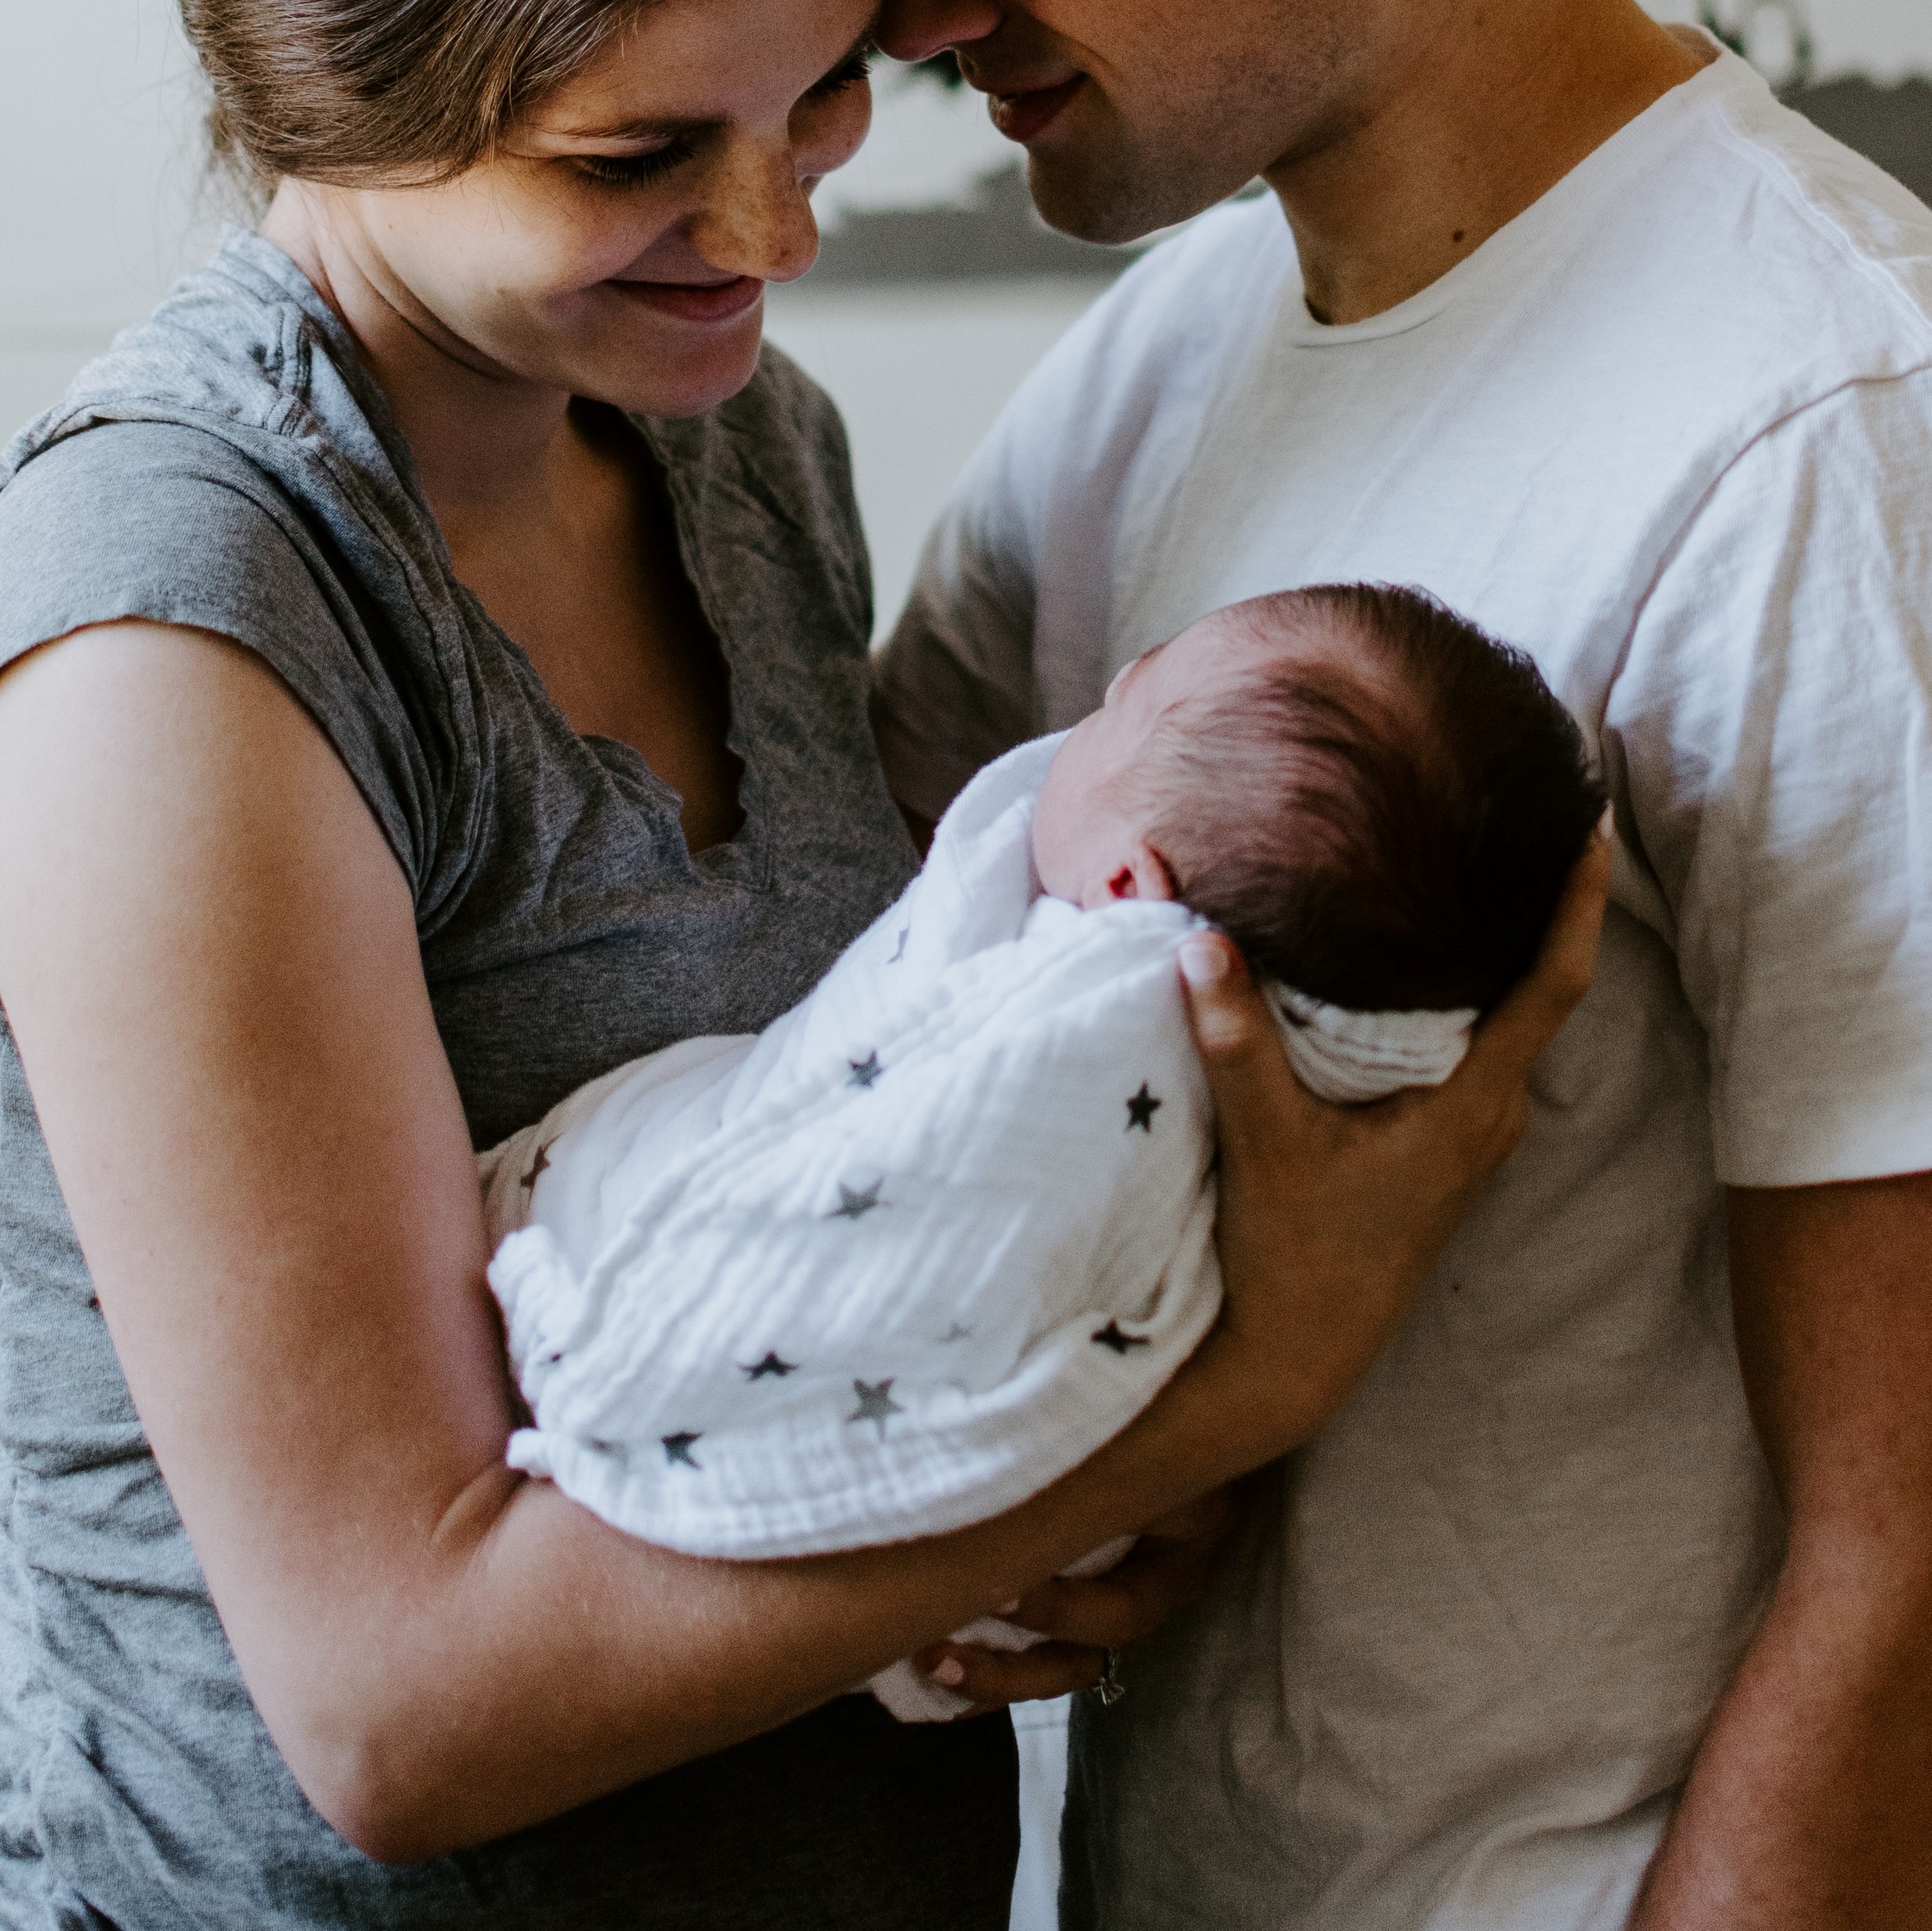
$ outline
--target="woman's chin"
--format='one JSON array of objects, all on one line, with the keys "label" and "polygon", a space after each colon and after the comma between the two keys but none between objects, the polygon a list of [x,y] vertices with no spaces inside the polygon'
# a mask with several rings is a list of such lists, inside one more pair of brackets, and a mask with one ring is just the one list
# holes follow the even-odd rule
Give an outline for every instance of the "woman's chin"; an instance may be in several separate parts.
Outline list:
[{"label": "woman's chin", "polygon": [[701,331],[654,328],[648,340],[632,340],[602,351],[572,383],[574,391],[637,415],[685,418],[706,413],[740,393],[752,380],[758,368],[763,340],[763,304],[760,302],[725,328],[709,327]]}]

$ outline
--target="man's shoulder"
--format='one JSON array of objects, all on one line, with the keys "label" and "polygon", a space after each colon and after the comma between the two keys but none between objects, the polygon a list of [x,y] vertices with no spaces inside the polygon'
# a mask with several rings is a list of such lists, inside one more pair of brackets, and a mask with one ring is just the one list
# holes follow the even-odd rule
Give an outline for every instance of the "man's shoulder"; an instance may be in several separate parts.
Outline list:
[{"label": "man's shoulder", "polygon": [[[1454,307],[1542,278],[1555,299],[1536,305],[1554,326],[1574,326],[1571,295],[1594,303],[1603,323],[1668,337],[1680,358],[1723,358],[1749,341],[1771,368],[1801,361],[1814,377],[1848,380],[1917,367],[1932,352],[1932,211],[1884,171],[1782,103],[1745,62],[1727,54],[1619,133],[1456,271]],[[1072,358],[1165,382],[1181,377],[1192,357],[1227,355],[1244,340],[1282,324],[1304,328],[1294,244],[1279,203],[1265,193],[1222,205],[1153,247],[1096,306],[1068,347]],[[1486,273],[1496,256],[1511,258],[1507,275]]]},{"label": "man's shoulder", "polygon": [[1685,87],[1651,140],[1636,142],[1638,164],[1622,184],[1622,203],[1611,222],[1647,255],[1647,271],[1633,292],[1671,313],[1701,317],[1704,327],[1685,350],[1719,354],[1748,341],[1825,383],[1902,373],[1932,358],[1932,211],[1884,171],[1783,103],[1744,62],[1728,54]]}]

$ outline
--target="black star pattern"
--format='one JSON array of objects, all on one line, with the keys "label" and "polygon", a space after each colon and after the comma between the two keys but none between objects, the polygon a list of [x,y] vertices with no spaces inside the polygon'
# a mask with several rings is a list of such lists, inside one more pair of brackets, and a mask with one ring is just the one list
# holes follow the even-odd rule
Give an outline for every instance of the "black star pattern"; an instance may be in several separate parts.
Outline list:
[{"label": "black star pattern", "polygon": [[868,1090],[881,1076],[884,1070],[877,1051],[874,1049],[863,1062],[853,1061],[848,1063],[850,1069],[850,1085]]},{"label": "black star pattern", "polygon": [[910,931],[909,925],[900,931],[898,937],[897,949],[886,963],[896,965],[903,961]]},{"label": "black star pattern", "polygon": [[740,1364],[741,1370],[750,1381],[756,1382],[770,1375],[782,1378],[796,1371],[798,1365],[785,1362],[775,1352],[769,1351],[761,1360],[753,1365]]},{"label": "black star pattern", "polygon": [[1129,1336],[1122,1330],[1117,1320],[1111,1320],[1104,1329],[1092,1335],[1091,1342],[1107,1348],[1118,1355],[1124,1356],[1133,1349],[1150,1345],[1147,1338]]},{"label": "black star pattern", "polygon": [[680,1432],[662,1438],[668,1465],[680,1465],[698,1470],[704,1466],[696,1461],[691,1451],[696,1443],[702,1438],[700,1433]]},{"label": "black star pattern", "polygon": [[856,1379],[853,1384],[860,1405],[857,1411],[848,1418],[848,1425],[871,1421],[877,1424],[880,1439],[884,1438],[889,1417],[906,1411],[890,1397],[895,1378],[889,1378],[874,1385]]},{"label": "black star pattern", "polygon": [[858,1221],[877,1208],[890,1204],[880,1198],[884,1183],[883,1178],[862,1192],[856,1192],[840,1183],[838,1188],[841,1205],[826,1217]]},{"label": "black star pattern", "polygon": [[1150,1136],[1154,1114],[1165,1104],[1161,1099],[1151,1095],[1148,1084],[1144,1081],[1138,1093],[1125,1102],[1129,1114],[1126,1130],[1130,1132],[1137,1127]]},{"label": "black star pattern", "polygon": [[532,1165],[523,1179],[522,1187],[526,1193],[532,1190],[538,1178],[550,1168],[549,1155],[552,1147],[556,1143],[554,1141],[539,1147]]},{"label": "black star pattern", "polygon": [[973,1329],[956,1322],[950,1326],[948,1332],[939,1338],[939,1345],[950,1345],[972,1338]]}]

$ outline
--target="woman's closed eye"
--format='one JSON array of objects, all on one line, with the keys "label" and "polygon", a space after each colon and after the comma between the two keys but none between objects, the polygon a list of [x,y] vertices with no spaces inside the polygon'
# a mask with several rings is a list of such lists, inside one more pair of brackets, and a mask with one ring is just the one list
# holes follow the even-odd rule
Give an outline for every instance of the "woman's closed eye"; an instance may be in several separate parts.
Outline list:
[{"label": "woman's closed eye", "polygon": [[808,100],[821,100],[830,98],[869,79],[872,49],[866,45],[856,49],[808,90],[806,97]]},{"label": "woman's closed eye", "polygon": [[[578,172],[600,184],[620,188],[641,185],[663,178],[694,157],[700,142],[696,132],[677,133],[652,149],[625,154],[578,154],[569,158]],[[862,46],[809,88],[804,99],[815,103],[826,101],[868,80],[871,70],[871,49]]]},{"label": "woman's closed eye", "polygon": [[660,178],[688,161],[697,152],[697,141],[693,135],[680,134],[656,148],[628,154],[583,154],[571,157],[573,166],[595,182],[615,187],[634,187]]}]

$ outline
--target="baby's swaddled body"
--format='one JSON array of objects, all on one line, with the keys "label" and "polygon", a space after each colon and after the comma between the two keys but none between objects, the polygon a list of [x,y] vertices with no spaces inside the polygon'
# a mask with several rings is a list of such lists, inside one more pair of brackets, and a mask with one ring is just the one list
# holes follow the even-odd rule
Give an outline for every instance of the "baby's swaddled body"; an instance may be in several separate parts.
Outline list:
[{"label": "baby's swaddled body", "polygon": [[[1209,1108],[1175,973],[1177,948],[1199,921],[1178,904],[1127,902],[1091,913],[1040,895],[1030,852],[1033,800],[1058,741],[1028,745],[984,773],[950,813],[921,877],[800,1006],[755,1039],[693,1040],[613,1072],[484,1159],[487,1208],[512,1360],[533,1421],[512,1439],[510,1458],[630,1534],[696,1555],[748,1558],[796,1555],[942,1533],[1012,1507],[1084,1459],[1144,1407],[1195,1345],[1218,1309]],[[919,1684],[914,1704],[946,1700]]]}]

